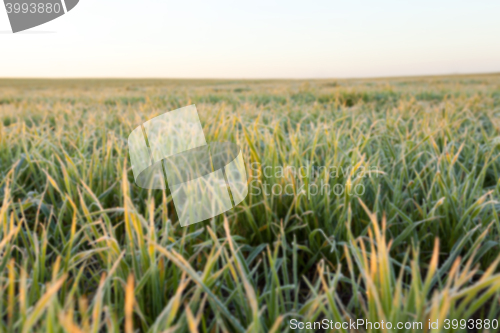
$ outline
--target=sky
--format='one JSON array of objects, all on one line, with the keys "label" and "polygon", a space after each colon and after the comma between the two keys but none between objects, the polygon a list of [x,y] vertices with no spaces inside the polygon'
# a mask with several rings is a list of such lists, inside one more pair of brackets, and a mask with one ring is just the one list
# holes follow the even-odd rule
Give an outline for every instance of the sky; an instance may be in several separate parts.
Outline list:
[{"label": "sky", "polygon": [[427,75],[500,72],[500,0],[410,1],[358,1],[316,0],[300,1],[254,0],[250,1],[208,0],[80,0],[79,4],[71,11],[55,20],[21,33],[12,34],[5,8],[0,5],[0,77],[55,77],[204,78],[338,78]]}]

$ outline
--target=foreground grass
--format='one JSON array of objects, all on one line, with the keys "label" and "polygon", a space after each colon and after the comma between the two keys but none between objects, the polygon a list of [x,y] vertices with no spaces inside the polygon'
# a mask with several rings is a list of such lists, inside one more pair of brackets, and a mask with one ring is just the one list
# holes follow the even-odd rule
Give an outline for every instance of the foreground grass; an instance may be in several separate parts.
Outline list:
[{"label": "foreground grass", "polygon": [[[0,80],[0,332],[99,332],[289,332],[290,320],[306,321],[364,319],[374,322],[424,322],[440,320],[440,331],[449,331],[442,326],[445,319],[497,319],[500,315],[499,235],[500,231],[500,76],[490,76],[354,81],[97,81],[42,81]],[[169,192],[142,190],[134,185],[125,141],[131,130],[151,117],[189,104],[197,105],[208,141],[234,141],[243,149],[252,186],[248,199],[226,215],[182,229],[179,224]],[[310,191],[326,183],[345,191],[320,195]],[[420,329],[393,330],[359,329],[371,332],[416,332]],[[285,165],[301,172],[278,172]]]}]

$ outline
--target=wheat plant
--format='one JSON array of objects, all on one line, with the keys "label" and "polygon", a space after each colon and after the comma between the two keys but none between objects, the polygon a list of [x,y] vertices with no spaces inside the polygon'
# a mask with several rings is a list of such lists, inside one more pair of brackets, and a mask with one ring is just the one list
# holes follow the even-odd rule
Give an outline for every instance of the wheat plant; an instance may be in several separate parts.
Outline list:
[{"label": "wheat plant", "polygon": [[[443,320],[478,319],[492,321],[500,317],[500,75],[360,80],[266,81],[124,80],[0,80],[0,332],[291,332],[290,321],[312,322],[326,319],[338,322],[361,319],[373,322],[424,322],[423,328],[395,329],[360,328],[357,332],[467,332],[464,328],[444,329]],[[161,113],[191,104],[197,105],[207,141],[233,141],[241,147],[245,158],[250,191],[245,201],[227,214],[184,228],[179,223],[169,190],[143,190],[134,184],[127,148],[127,136],[137,126]],[[427,329],[428,320],[441,322],[438,329]],[[322,186],[337,192],[316,193]],[[484,326],[474,331],[497,332]],[[339,332],[354,332],[340,327]]]}]

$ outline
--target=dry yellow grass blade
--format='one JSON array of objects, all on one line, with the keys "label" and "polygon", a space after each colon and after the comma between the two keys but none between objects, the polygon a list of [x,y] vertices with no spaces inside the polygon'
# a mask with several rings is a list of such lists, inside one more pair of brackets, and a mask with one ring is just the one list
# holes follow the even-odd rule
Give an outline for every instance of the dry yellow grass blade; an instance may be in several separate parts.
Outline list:
[{"label": "dry yellow grass blade", "polygon": [[105,282],[106,282],[106,274],[102,274],[101,277],[98,289],[94,298],[94,301],[92,315],[92,325],[91,332],[96,333],[98,333],[101,328],[101,322],[103,302]]},{"label": "dry yellow grass blade", "polygon": [[30,314],[27,318],[22,328],[22,333],[27,333],[31,332],[33,327],[38,319],[42,316],[43,312],[48,306],[53,298],[59,290],[66,278],[66,274],[52,284],[48,286],[48,288],[46,292],[40,299],[36,304]]},{"label": "dry yellow grass blade", "polygon": [[190,333],[198,333],[198,328],[197,330],[198,323],[193,314],[190,308],[188,303],[185,303],[184,305],[184,309],[186,314],[186,318],[189,330]]},{"label": "dry yellow grass blade", "polygon": [[61,323],[65,330],[69,333],[85,333],[84,329],[83,331],[77,324],[76,325],[70,315],[65,314],[64,312],[60,312],[58,316],[59,319]]},{"label": "dry yellow grass blade", "polygon": [[135,301],[134,290],[134,278],[132,274],[128,276],[127,284],[125,294],[125,332],[128,333],[132,333],[134,332],[133,319],[133,310]]},{"label": "dry yellow grass blade", "polygon": [[21,224],[14,229],[11,229],[9,232],[1,242],[0,240],[0,251],[14,238],[15,238],[18,232],[21,228]]}]

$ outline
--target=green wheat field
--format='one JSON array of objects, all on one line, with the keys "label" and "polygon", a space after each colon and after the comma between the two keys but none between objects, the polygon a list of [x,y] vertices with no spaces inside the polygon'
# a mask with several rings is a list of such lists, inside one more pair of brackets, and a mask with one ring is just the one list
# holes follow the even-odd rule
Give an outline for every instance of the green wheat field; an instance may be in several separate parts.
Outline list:
[{"label": "green wheat field", "polygon": [[[310,332],[321,331],[362,332],[498,332],[500,300],[500,75],[461,76],[352,80],[253,81],[223,80],[0,80],[0,332]],[[245,158],[250,191],[245,201],[224,215],[184,228],[180,226],[169,190],[143,190],[134,184],[126,140],[133,129],[156,115],[196,103],[207,141],[232,141],[240,146]],[[423,322],[423,328],[292,329],[290,322],[318,322],[324,320],[339,322],[362,319],[374,322]],[[317,195],[317,185],[337,190]],[[439,328],[428,329],[428,321],[439,322]],[[278,172],[288,165],[299,172]],[[447,318],[456,325],[446,330],[444,323]]]}]

